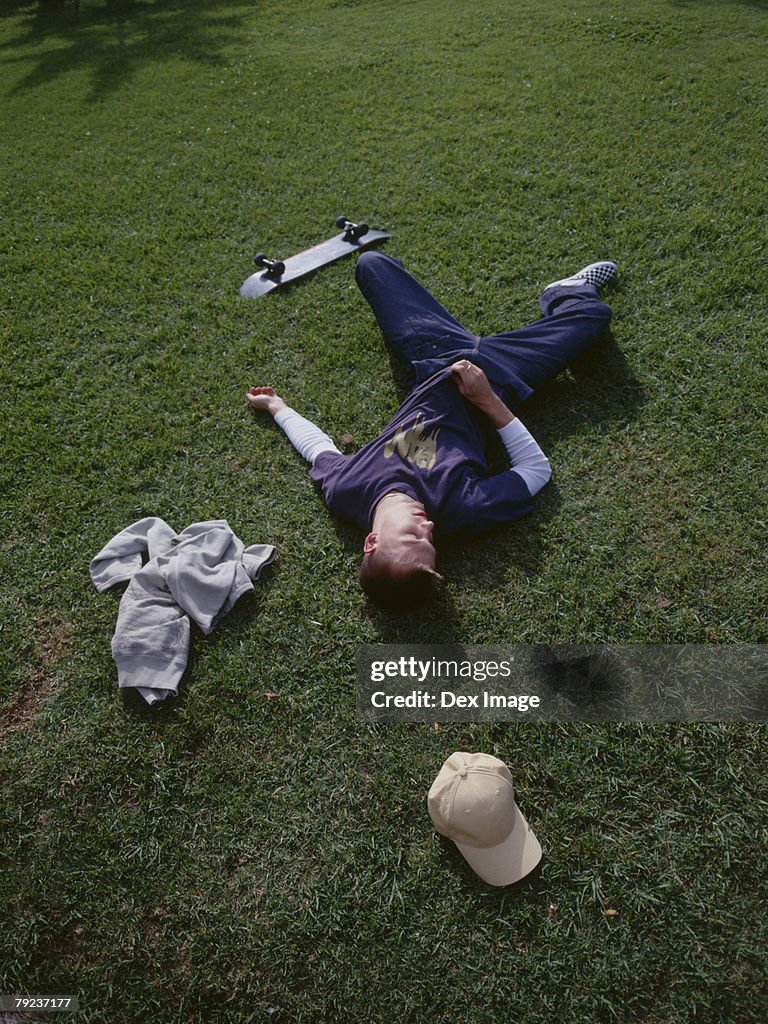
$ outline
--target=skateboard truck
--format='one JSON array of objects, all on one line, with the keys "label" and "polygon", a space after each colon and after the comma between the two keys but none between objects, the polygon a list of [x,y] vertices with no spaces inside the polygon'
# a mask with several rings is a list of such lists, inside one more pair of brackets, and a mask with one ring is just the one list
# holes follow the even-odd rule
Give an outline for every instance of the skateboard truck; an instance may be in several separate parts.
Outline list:
[{"label": "skateboard truck", "polygon": [[254,258],[254,263],[265,270],[266,274],[274,278],[280,277],[285,271],[285,263],[281,260],[274,260],[270,259],[263,253],[259,253]]},{"label": "skateboard truck", "polygon": [[336,226],[343,229],[345,240],[356,240],[368,233],[369,229],[368,224],[364,223],[357,224],[347,219],[343,214],[336,219]]},{"label": "skateboard truck", "polygon": [[368,224],[351,222],[346,216],[339,216],[334,223],[341,233],[304,251],[281,260],[272,259],[262,252],[255,256],[254,261],[259,269],[244,281],[239,293],[245,297],[257,297],[286,286],[352,253],[358,253],[389,238],[388,232],[371,229]]}]

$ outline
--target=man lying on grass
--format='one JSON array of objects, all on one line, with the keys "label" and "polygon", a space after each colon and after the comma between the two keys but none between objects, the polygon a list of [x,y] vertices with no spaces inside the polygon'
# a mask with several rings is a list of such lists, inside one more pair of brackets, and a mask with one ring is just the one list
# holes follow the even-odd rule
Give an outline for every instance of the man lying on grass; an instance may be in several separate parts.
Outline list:
[{"label": "man lying on grass", "polygon": [[[548,285],[540,297],[543,318],[519,330],[488,337],[476,337],[451,316],[397,260],[380,252],[365,252],[359,257],[355,280],[374,311],[385,338],[402,363],[410,392],[392,421],[377,438],[349,457],[341,454],[329,436],[289,407],[272,387],[252,387],[246,397],[252,408],[270,413],[300,454],[312,464],[310,475],[320,486],[328,509],[366,530],[359,581],[370,598],[386,608],[403,609],[428,600],[438,577],[433,534],[479,533],[516,519],[531,510],[533,498],[550,478],[550,464],[529,432],[511,411],[602,335],[612,312],[599,298],[598,289],[616,276],[615,264],[605,261],[587,266],[573,276]],[[491,475],[486,452],[496,431],[509,455],[510,469]]]}]

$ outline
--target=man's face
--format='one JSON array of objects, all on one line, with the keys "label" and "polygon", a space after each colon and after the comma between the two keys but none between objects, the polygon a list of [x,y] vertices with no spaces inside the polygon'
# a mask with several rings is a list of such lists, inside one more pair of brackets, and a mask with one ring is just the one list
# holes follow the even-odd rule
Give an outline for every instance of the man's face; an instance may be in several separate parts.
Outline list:
[{"label": "man's face", "polygon": [[368,536],[364,550],[368,553],[379,552],[403,567],[418,565],[434,569],[436,560],[436,551],[432,542],[433,522],[429,520],[423,506],[415,501],[394,505],[383,514],[377,522],[377,532]]}]

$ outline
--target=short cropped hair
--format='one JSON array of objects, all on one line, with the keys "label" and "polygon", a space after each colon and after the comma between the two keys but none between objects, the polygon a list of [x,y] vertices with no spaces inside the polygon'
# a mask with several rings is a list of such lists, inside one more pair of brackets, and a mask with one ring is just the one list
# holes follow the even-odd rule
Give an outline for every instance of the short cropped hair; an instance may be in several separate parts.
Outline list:
[{"label": "short cropped hair", "polygon": [[422,564],[405,566],[377,552],[364,557],[359,573],[360,585],[370,600],[379,607],[392,611],[405,611],[428,603],[434,597],[438,583],[442,582],[443,577],[429,566]]}]

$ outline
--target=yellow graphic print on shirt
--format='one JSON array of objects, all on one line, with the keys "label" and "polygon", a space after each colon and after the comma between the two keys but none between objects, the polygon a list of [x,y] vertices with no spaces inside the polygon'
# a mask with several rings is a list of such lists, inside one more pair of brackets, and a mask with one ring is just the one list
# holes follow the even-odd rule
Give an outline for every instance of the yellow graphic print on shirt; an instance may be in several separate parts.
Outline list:
[{"label": "yellow graphic print on shirt", "polygon": [[424,417],[419,417],[409,429],[402,423],[400,428],[384,446],[384,457],[389,458],[396,452],[402,457],[422,469],[430,469],[435,466],[437,455],[437,438],[440,428],[436,428],[432,433],[425,432]]}]

